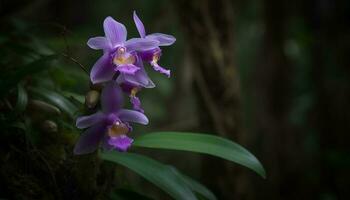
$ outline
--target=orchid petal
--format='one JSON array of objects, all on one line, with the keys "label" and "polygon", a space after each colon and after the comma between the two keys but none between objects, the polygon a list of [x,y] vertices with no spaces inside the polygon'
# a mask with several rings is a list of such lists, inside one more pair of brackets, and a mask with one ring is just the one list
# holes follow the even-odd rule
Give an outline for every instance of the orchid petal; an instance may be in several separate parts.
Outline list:
[{"label": "orchid petal", "polygon": [[135,75],[123,74],[120,75],[117,80],[118,83],[121,84],[123,83],[135,86],[136,87],[141,86],[139,87],[150,88],[154,88],[155,86],[155,84],[153,82],[144,71],[142,73],[142,69],[138,71],[137,71]]},{"label": "orchid petal", "polygon": [[117,82],[120,84],[124,84],[131,85],[138,87],[138,86],[146,88],[154,88],[155,86],[155,85],[151,79],[149,77],[143,66],[141,59],[136,59],[139,61],[135,64],[140,67],[140,71],[139,69],[135,74],[136,75],[122,74],[117,78]]},{"label": "orchid petal", "polygon": [[97,123],[99,123],[103,120],[104,120],[105,115],[101,112],[97,112],[97,113],[91,115],[78,117],[76,123],[76,127],[80,129],[83,129],[91,126]]},{"label": "orchid petal", "polygon": [[121,135],[117,137],[113,137],[109,138],[108,143],[108,144],[112,146],[118,150],[121,151],[125,151],[130,147],[134,140],[125,135]]},{"label": "orchid petal", "polygon": [[92,68],[90,75],[91,80],[93,84],[104,82],[111,80],[114,75],[115,71],[114,70],[114,66],[113,66],[108,53],[106,53],[98,60],[97,61]]},{"label": "orchid petal", "polygon": [[159,42],[159,46],[168,46],[173,44],[176,40],[176,38],[174,36],[166,34],[160,33],[152,33],[154,34],[150,34],[146,36],[146,40],[147,39],[157,40]]},{"label": "orchid petal", "polygon": [[142,51],[138,53],[139,57],[144,61],[146,62],[150,62],[154,60],[154,56],[156,55],[161,56],[161,49],[158,47],[156,48],[145,51]]},{"label": "orchid petal", "polygon": [[124,74],[128,74],[133,75],[139,70],[140,70],[140,67],[135,66],[137,65],[129,64],[124,64],[122,65],[118,65],[116,69],[117,70]]},{"label": "orchid petal", "polygon": [[110,81],[104,88],[102,91],[101,96],[101,107],[103,112],[106,113],[111,113],[116,112],[121,108],[123,101],[122,91],[118,84],[114,81]]},{"label": "orchid petal", "polygon": [[169,79],[170,75],[170,70],[165,69],[159,65],[158,64],[157,62],[151,62],[151,66],[152,66],[154,70],[160,73],[166,75]]},{"label": "orchid petal", "polygon": [[137,15],[135,10],[133,13],[133,16],[134,22],[136,26],[141,38],[144,38],[146,35],[145,29],[144,25],[138,16]]},{"label": "orchid petal", "polygon": [[96,50],[103,49],[107,49],[107,50],[111,49],[111,44],[107,38],[105,37],[93,37],[88,40],[87,45],[91,48]]},{"label": "orchid petal", "polygon": [[137,111],[125,109],[122,109],[117,113],[119,117],[122,121],[129,122],[139,123],[140,124],[147,125],[149,121],[147,117],[142,113]]},{"label": "orchid petal", "polygon": [[159,43],[158,40],[151,39],[137,38],[132,38],[124,43],[125,46],[128,52],[135,51],[144,51],[152,49],[158,47]]},{"label": "orchid petal", "polygon": [[77,143],[74,148],[74,154],[79,155],[91,153],[95,151],[98,147],[98,146],[102,139],[106,130],[106,128],[104,124],[102,123],[98,123],[89,128],[81,134],[81,135]]},{"label": "orchid petal", "polygon": [[127,32],[126,28],[123,24],[118,22],[111,17],[107,17],[104,21],[103,25],[105,34],[107,38],[111,43],[114,48],[116,45],[126,41],[127,36]]}]

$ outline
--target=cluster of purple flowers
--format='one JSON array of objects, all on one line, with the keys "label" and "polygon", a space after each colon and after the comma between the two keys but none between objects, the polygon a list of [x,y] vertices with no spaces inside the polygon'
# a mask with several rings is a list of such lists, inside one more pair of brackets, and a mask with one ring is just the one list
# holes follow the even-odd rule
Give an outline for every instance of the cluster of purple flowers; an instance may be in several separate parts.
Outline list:
[{"label": "cluster of purple flowers", "polygon": [[[152,88],[156,86],[148,76],[144,68],[144,63],[149,63],[154,69],[170,78],[170,70],[165,69],[158,64],[162,52],[159,46],[168,46],[173,44],[176,40],[173,36],[160,33],[146,34],[144,26],[142,22],[134,11],[133,16],[140,38],[134,38],[127,40],[127,31],[124,25],[116,21],[111,17],[107,17],[104,21],[103,25],[105,36],[95,37],[89,39],[87,43],[90,48],[97,50],[103,50],[103,55],[97,61],[92,68],[90,77],[93,84],[103,84],[104,87],[102,91],[100,100],[101,104],[101,110],[91,115],[79,117],[76,122],[76,126],[81,129],[87,128],[81,136],[74,149],[74,154],[86,154],[95,151],[101,143],[103,149],[110,150],[126,151],[131,145],[134,140],[126,135],[132,131],[131,122],[145,125],[148,124],[148,119],[144,113],[139,99],[135,94],[143,88]],[[129,95],[133,110],[123,109],[123,93]]]}]

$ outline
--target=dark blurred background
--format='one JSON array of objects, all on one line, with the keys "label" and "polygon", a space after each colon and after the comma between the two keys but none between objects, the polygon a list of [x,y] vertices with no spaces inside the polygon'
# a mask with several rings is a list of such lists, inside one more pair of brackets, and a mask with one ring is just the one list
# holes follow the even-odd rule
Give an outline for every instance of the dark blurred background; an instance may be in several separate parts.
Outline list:
[{"label": "dark blurred background", "polygon": [[[53,52],[66,55],[61,57],[59,63],[48,73],[54,88],[76,94],[76,98],[82,98],[89,89],[89,78],[76,62],[90,69],[101,53],[88,48],[86,42],[89,37],[103,35],[102,22],[107,15],[127,25],[129,38],[138,36],[132,20],[132,13],[135,9],[146,26],[147,33],[160,32],[174,35],[178,40],[173,46],[164,48],[160,64],[173,71],[170,79],[150,70],[149,74],[157,86],[154,90],[144,90],[140,93],[146,113],[150,119],[150,127],[136,127],[135,135],[157,130],[193,131],[217,134],[240,143],[254,154],[266,168],[267,176],[266,181],[247,169],[219,159],[180,152],[147,150],[142,152],[175,166],[205,184],[221,199],[308,199],[331,200],[350,199],[350,157],[349,141],[350,137],[350,0],[311,0],[307,1],[265,0],[190,0],[167,0],[129,1],[57,0],[0,0],[0,49],[6,57],[0,55],[2,78],[12,66],[5,65],[6,58],[14,64],[24,55],[16,47],[29,42],[23,35],[30,34],[30,38],[37,42],[32,48],[41,52]],[[69,193],[68,189],[47,189],[44,185],[54,183],[42,181],[40,176],[24,179],[35,174],[16,167],[6,165],[5,158],[7,153],[1,152],[1,184],[0,197],[12,199],[80,199],[73,196],[66,196],[58,193]],[[117,176],[121,178],[118,184],[130,184],[142,193],[160,199],[170,198],[157,188],[124,169],[119,169]],[[16,182],[6,176],[12,176],[10,172],[17,175]],[[41,84],[51,84],[42,76]],[[54,184],[62,184],[59,179]],[[55,176],[61,173],[54,170]],[[45,196],[45,192],[52,194]]]}]

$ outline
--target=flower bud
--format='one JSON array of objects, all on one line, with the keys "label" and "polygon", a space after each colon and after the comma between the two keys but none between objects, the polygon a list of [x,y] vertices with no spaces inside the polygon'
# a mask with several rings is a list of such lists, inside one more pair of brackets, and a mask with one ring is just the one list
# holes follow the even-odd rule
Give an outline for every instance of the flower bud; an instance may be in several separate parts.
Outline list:
[{"label": "flower bud", "polygon": [[50,120],[45,120],[41,125],[41,130],[47,133],[56,133],[58,131],[58,127],[56,123]]},{"label": "flower bud", "polygon": [[86,94],[85,99],[85,104],[87,107],[87,108],[91,109],[95,107],[99,100],[99,96],[100,96],[99,92],[95,90],[91,90]]},{"label": "flower bud", "polygon": [[53,115],[60,115],[61,113],[61,111],[56,107],[52,105],[47,103],[40,100],[29,100],[28,105],[28,109],[34,111],[38,111],[46,114]]}]

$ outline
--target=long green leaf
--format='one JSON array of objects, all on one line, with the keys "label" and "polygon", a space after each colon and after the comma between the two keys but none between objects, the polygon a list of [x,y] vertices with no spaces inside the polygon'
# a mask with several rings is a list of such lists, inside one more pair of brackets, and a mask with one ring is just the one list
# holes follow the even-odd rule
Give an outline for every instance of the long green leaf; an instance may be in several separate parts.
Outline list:
[{"label": "long green leaf", "polygon": [[176,168],[172,167],[172,168],[177,175],[183,178],[183,179],[190,188],[193,191],[199,194],[207,199],[211,200],[215,200],[217,199],[213,193],[208,189],[200,183],[193,179],[192,178],[180,173]]},{"label": "long green leaf", "polygon": [[68,114],[71,118],[73,118],[75,113],[77,112],[78,108],[62,95],[59,94],[53,91],[48,90],[43,88],[30,88],[30,91],[39,96],[47,100],[51,103],[58,107],[63,111]]},{"label": "long green leaf", "polygon": [[17,102],[15,108],[16,111],[19,112],[23,112],[25,109],[27,105],[28,101],[28,97],[27,93],[22,84],[18,84],[18,87],[17,92],[18,90],[17,98]]},{"label": "long green leaf", "polygon": [[134,191],[126,189],[120,189],[113,191],[110,196],[112,200],[128,200],[132,199],[141,200],[152,200],[151,198],[146,196],[142,194],[140,194]]},{"label": "long green leaf", "polygon": [[133,146],[155,148],[190,151],[207,154],[215,156],[232,161],[247,167],[251,169],[260,175],[264,178],[266,177],[266,173],[263,167],[256,157],[244,148],[238,144],[226,139],[212,135],[195,133],[173,132],[156,132],[154,133],[146,134],[135,139]]},{"label": "long green leaf", "polygon": [[160,188],[171,196],[175,199],[182,200],[195,200],[197,199],[190,189],[187,185],[183,178],[178,176],[171,167],[167,166],[147,157],[138,154],[130,153],[108,152],[101,155],[103,159],[117,163],[126,167],[132,170],[140,175]]},{"label": "long green leaf", "polygon": [[80,104],[84,104],[85,102],[85,96],[71,92],[64,91],[62,92],[66,98],[71,99],[79,103]]}]

